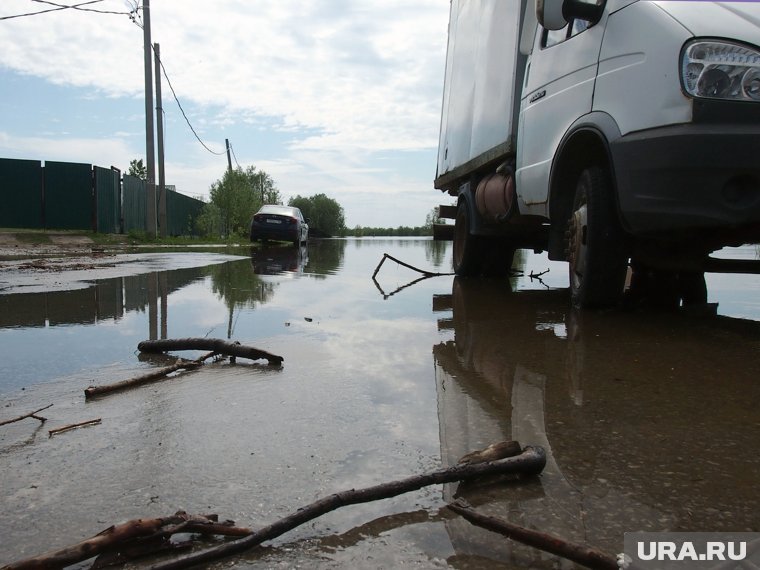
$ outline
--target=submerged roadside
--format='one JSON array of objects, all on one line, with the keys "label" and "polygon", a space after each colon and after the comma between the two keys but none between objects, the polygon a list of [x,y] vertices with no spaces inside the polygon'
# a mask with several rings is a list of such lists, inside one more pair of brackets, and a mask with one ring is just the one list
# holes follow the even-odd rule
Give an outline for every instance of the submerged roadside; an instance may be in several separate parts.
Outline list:
[{"label": "submerged roadside", "polygon": [[[145,242],[121,234],[101,234],[77,231],[53,231],[0,229],[0,294],[75,289],[88,286],[92,280],[133,275],[149,271],[173,269],[218,263],[237,258],[240,250],[233,244],[206,243],[196,239],[182,239],[160,240]],[[178,250],[195,254],[177,258],[168,254]]]},{"label": "submerged roadside", "polygon": [[41,230],[6,228],[0,228],[0,263],[27,258],[96,255],[139,251],[148,248],[160,248],[175,247],[179,248],[196,247],[237,247],[248,244],[233,240],[221,241],[217,239],[190,237],[178,237],[147,239],[143,236],[136,236],[125,234],[104,234],[79,230]]},{"label": "submerged roadside", "polygon": [[0,262],[28,257],[71,255],[79,255],[111,249],[120,250],[128,248],[132,245],[129,237],[124,235],[94,234],[90,232],[0,229]]}]

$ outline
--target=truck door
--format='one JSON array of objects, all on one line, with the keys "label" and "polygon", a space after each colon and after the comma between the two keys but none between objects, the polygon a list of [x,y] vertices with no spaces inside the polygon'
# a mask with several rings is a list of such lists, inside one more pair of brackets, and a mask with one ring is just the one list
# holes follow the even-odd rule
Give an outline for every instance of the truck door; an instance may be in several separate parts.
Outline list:
[{"label": "truck door", "polygon": [[606,18],[597,24],[589,27],[584,20],[576,20],[561,30],[551,31],[538,27],[523,86],[518,129],[517,150],[517,189],[521,213],[548,216],[548,185],[552,162],[561,139],[575,120],[591,111],[600,50]]}]

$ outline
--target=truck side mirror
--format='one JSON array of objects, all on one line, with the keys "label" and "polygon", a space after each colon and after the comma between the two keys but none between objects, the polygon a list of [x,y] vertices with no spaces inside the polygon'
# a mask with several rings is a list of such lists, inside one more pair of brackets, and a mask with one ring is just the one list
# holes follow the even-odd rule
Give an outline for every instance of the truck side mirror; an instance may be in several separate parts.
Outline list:
[{"label": "truck side mirror", "polygon": [[601,18],[604,8],[605,0],[564,0],[562,12],[565,19],[569,20],[578,19],[586,21],[591,25],[598,23]]},{"label": "truck side mirror", "polygon": [[558,30],[564,28],[572,19],[580,19],[588,22],[592,25],[597,23],[600,19],[604,8],[605,0],[536,0],[536,13],[538,21],[542,27],[548,30]]},{"label": "truck side mirror", "polygon": [[536,0],[536,14],[539,24],[544,28],[548,30],[559,30],[565,27],[568,23],[563,14],[563,10],[564,0]]}]

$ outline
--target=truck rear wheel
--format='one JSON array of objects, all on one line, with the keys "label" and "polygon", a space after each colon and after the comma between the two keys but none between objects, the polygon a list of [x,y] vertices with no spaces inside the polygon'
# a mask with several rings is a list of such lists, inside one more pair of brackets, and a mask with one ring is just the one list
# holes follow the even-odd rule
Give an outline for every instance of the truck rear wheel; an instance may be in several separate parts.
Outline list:
[{"label": "truck rear wheel", "polygon": [[466,200],[462,200],[459,204],[455,221],[453,247],[453,268],[455,273],[460,276],[471,276],[479,273],[481,265],[481,250],[479,237],[470,233],[469,212]]},{"label": "truck rear wheel", "polygon": [[568,225],[568,255],[572,304],[577,308],[607,307],[617,304],[622,295],[628,263],[624,242],[624,237],[616,216],[610,180],[607,172],[602,167],[592,166],[583,171],[578,179],[572,212]]},{"label": "truck rear wheel", "polygon": [[634,304],[650,306],[660,309],[667,309],[674,310],[680,307],[697,306],[707,304],[708,297],[704,272],[698,271],[682,271],[655,269],[649,268],[643,264],[631,262],[633,270],[630,289],[626,294]]},{"label": "truck rear wheel", "polygon": [[509,275],[512,267],[515,253],[515,248],[508,239],[500,238],[489,238],[483,237],[481,240],[481,274],[488,277],[503,277]]},{"label": "truck rear wheel", "polygon": [[473,276],[480,275],[488,277],[502,277],[508,275],[512,266],[515,252],[515,248],[509,239],[496,236],[482,236],[471,234],[470,229],[468,203],[463,199],[459,205],[454,229],[453,264],[455,273],[459,276]]}]

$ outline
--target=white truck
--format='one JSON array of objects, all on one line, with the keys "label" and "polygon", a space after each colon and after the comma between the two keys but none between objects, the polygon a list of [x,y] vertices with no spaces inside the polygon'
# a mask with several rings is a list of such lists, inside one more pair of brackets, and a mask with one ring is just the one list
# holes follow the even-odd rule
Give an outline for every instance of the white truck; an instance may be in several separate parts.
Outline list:
[{"label": "white truck", "polygon": [[610,306],[620,301],[630,266],[630,290],[665,289],[683,304],[706,302],[704,275],[712,252],[726,246],[760,242],[760,1],[733,2],[622,0],[451,0],[445,80],[435,187],[457,198],[457,205],[441,211],[443,216],[455,218],[453,256],[455,272],[460,275],[503,273],[509,269],[516,247],[548,252],[549,260],[568,260],[572,301],[577,307]]}]

